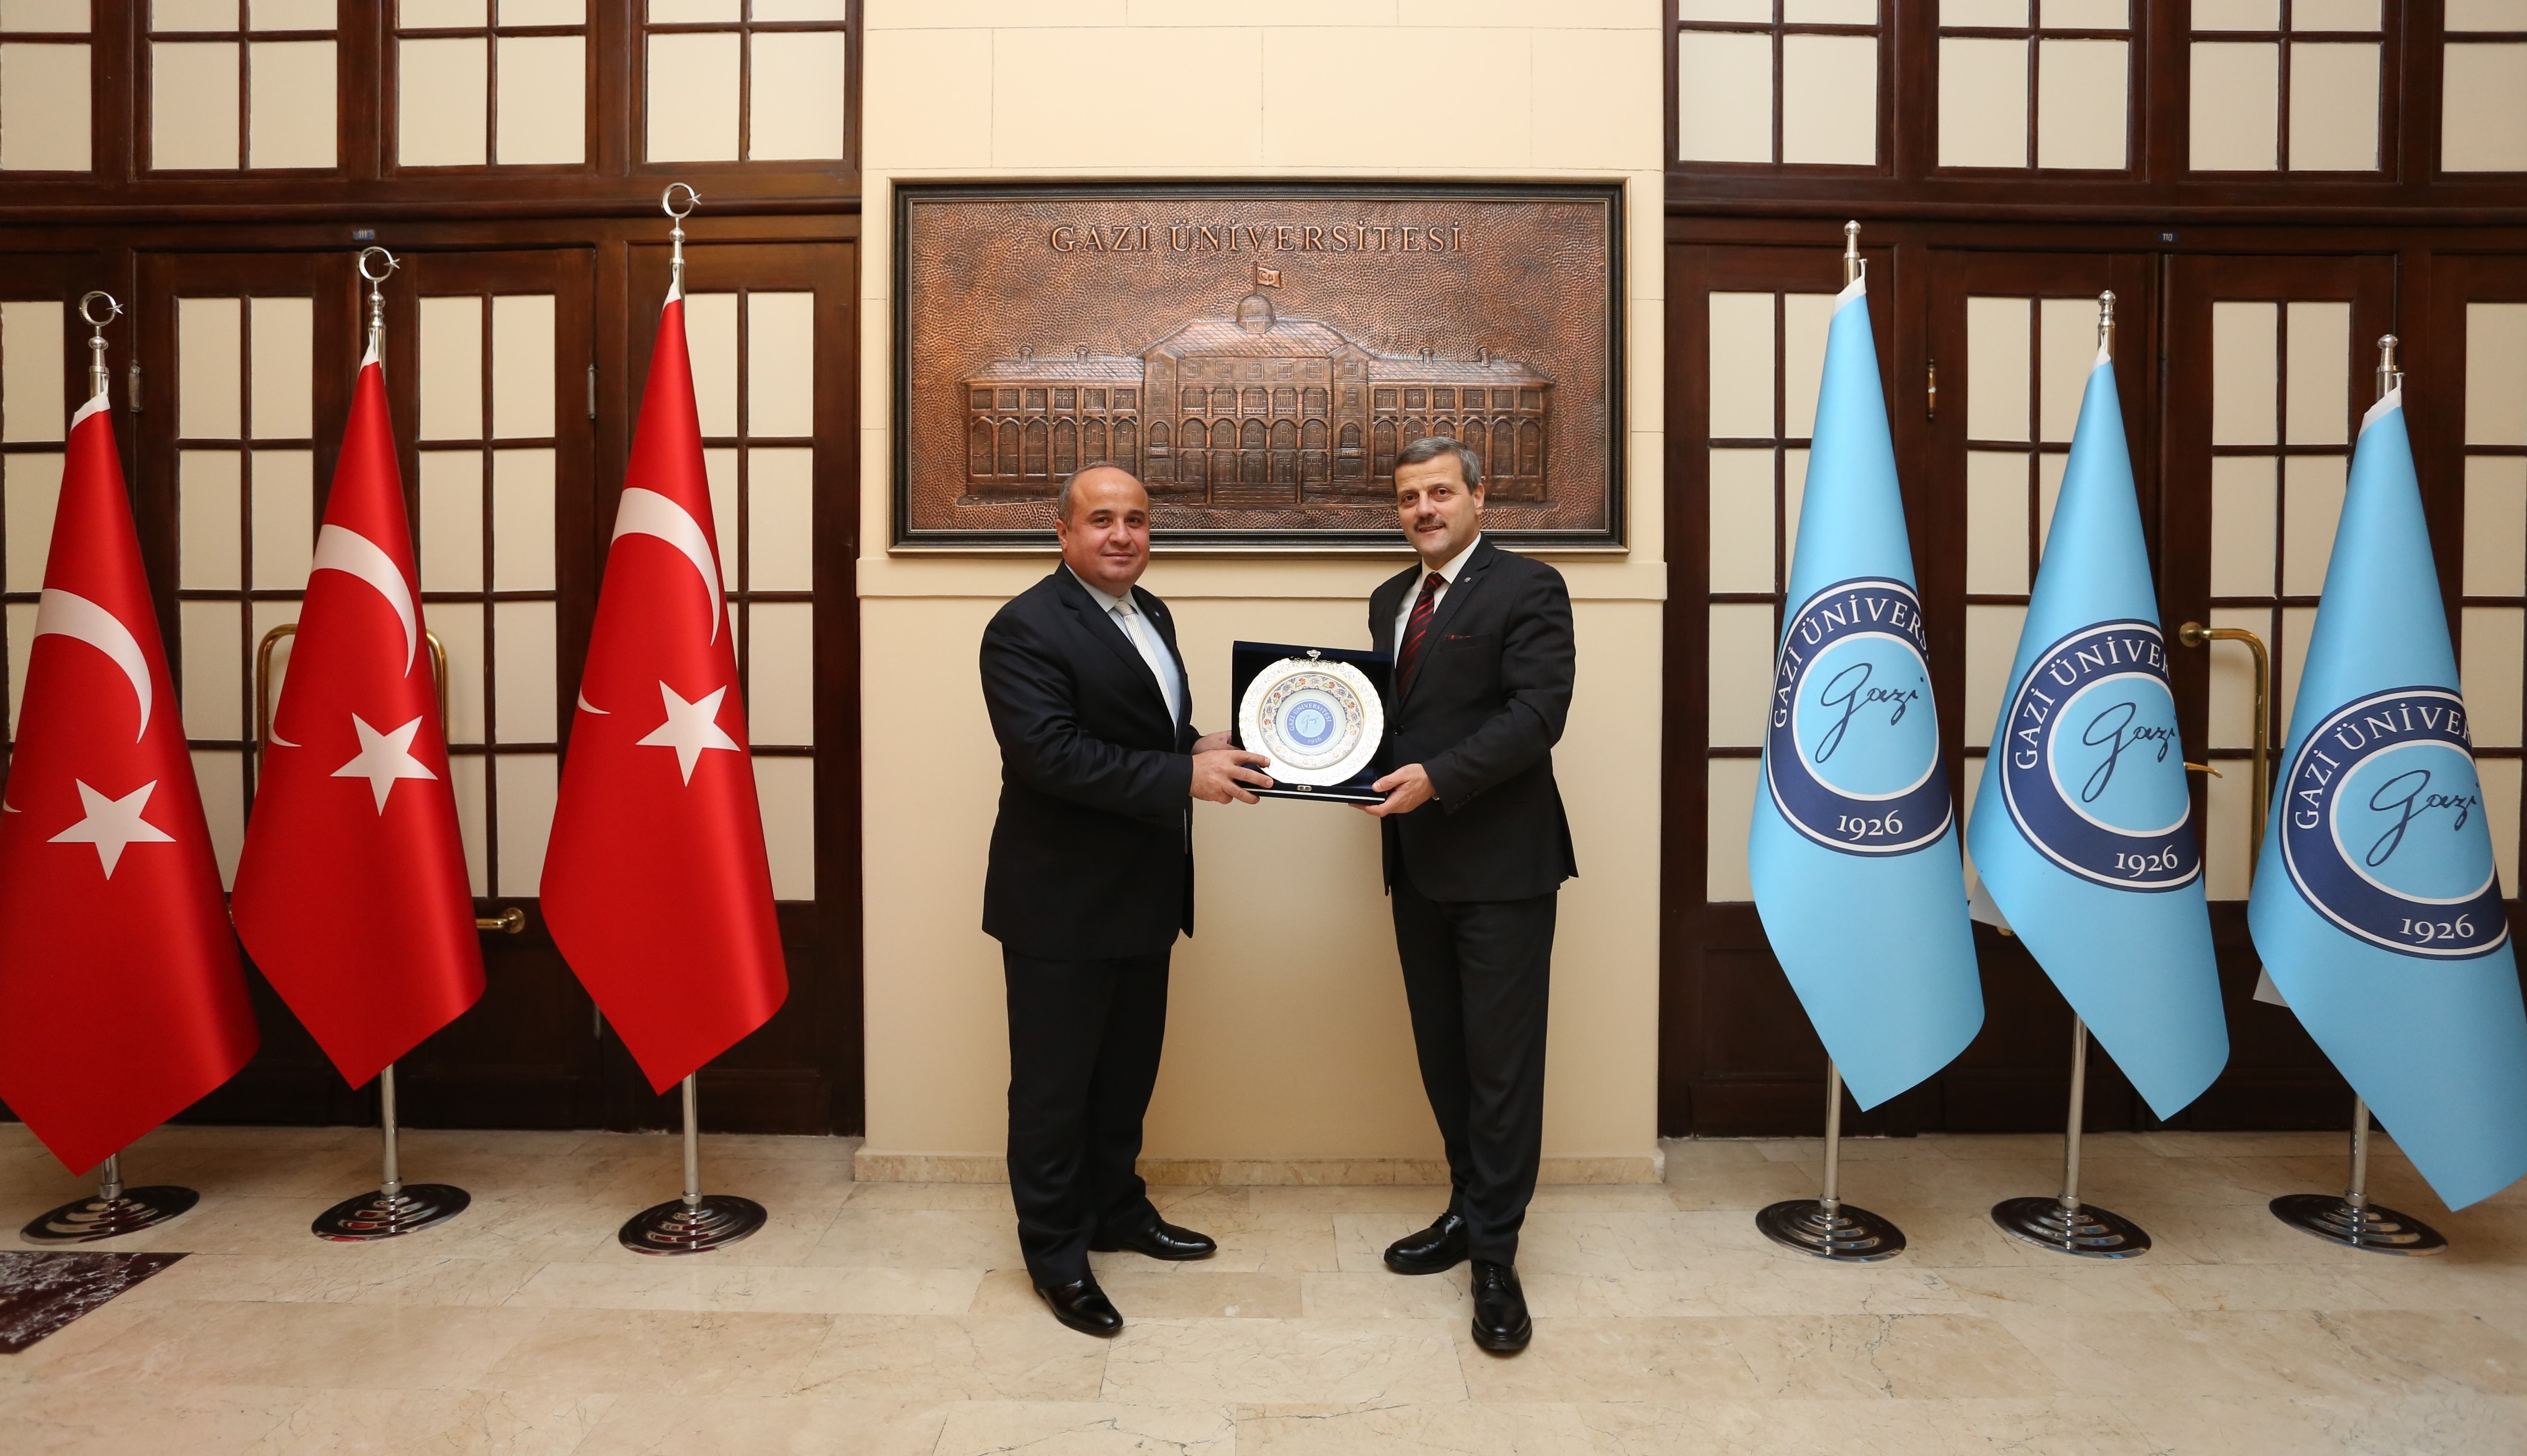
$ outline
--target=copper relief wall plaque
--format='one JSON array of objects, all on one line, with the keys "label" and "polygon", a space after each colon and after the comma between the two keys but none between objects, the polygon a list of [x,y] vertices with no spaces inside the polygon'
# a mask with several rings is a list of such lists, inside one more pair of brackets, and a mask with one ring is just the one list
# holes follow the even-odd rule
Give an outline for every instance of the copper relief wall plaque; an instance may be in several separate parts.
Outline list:
[{"label": "copper relief wall plaque", "polygon": [[1051,543],[1055,493],[1065,474],[1099,460],[1124,465],[1147,483],[1161,539],[1229,546],[1393,546],[1392,464],[1400,445],[1429,434],[1462,440],[1486,462],[1487,529],[1513,544],[1596,548],[1622,546],[1621,192],[1611,185],[1377,186],[1245,184],[1118,187],[899,184],[896,194],[895,546],[1038,546]]}]

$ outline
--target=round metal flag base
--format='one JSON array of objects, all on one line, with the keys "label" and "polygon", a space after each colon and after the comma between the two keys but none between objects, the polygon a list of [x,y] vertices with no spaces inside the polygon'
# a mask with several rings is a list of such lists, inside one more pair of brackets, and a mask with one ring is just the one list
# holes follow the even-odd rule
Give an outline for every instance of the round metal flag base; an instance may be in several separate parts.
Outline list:
[{"label": "round metal flag base", "polygon": [[352,1242],[390,1238],[426,1229],[454,1218],[470,1205],[470,1193],[448,1184],[403,1184],[391,1198],[377,1189],[340,1202],[318,1216],[311,1223],[311,1232],[328,1240]]},{"label": "round metal flag base", "polygon": [[1819,1200],[1793,1200],[1776,1203],[1761,1210],[1755,1218],[1759,1230],[1779,1245],[1820,1258],[1844,1262],[1872,1262],[1895,1256],[1907,1246],[1903,1231],[1882,1217],[1844,1202],[1837,1205],[1830,1217]]},{"label": "round metal flag base", "polygon": [[170,1184],[127,1188],[110,1201],[92,1197],[67,1204],[37,1217],[21,1229],[21,1238],[30,1243],[84,1243],[135,1232],[170,1221],[194,1208],[200,1195],[194,1190]]},{"label": "round metal flag base", "polygon": [[681,1198],[649,1208],[626,1222],[618,1232],[621,1244],[634,1252],[656,1255],[677,1255],[702,1252],[742,1240],[762,1228],[768,1217],[764,1207],[749,1199],[725,1195],[706,1195],[691,1206]]},{"label": "round metal flag base", "polygon": [[2432,1228],[2394,1210],[2373,1204],[2358,1209],[2337,1194],[2292,1194],[2273,1199],[2268,1206],[2277,1219],[2301,1231],[2344,1246],[2396,1255],[2418,1256],[2438,1254],[2448,1247],[2446,1238]]},{"label": "round metal flag base", "polygon": [[2083,1204],[2066,1210],[2059,1197],[2021,1197],[2002,1201],[1991,1208],[1989,1217],[2002,1231],[2020,1239],[2065,1253],[2087,1258],[2119,1259],[2137,1257],[2151,1248],[2151,1238],[2135,1223],[2113,1213]]}]

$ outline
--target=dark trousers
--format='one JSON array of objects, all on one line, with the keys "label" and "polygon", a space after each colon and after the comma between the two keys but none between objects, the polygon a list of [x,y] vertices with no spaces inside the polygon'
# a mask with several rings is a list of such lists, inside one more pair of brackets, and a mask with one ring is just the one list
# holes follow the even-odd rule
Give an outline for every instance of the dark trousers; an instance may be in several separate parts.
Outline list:
[{"label": "dark trousers", "polygon": [[1143,1137],[1143,1121],[1160,1061],[1170,953],[1090,961],[1052,961],[1004,950],[1012,1070],[1008,1090],[1008,1170],[1023,1255],[1033,1282],[1042,1287],[1072,1282],[1089,1276],[1088,1247],[1093,1238],[1137,1234],[1158,1219],[1135,1168]]},{"label": "dark trousers", "polygon": [[1520,1230],[1537,1179],[1540,1155],[1549,982],[1558,895],[1507,902],[1432,902],[1400,873],[1391,890],[1393,919],[1421,1076],[1445,1145],[1453,1188],[1449,1209],[1468,1222],[1473,1260],[1513,1264]]}]

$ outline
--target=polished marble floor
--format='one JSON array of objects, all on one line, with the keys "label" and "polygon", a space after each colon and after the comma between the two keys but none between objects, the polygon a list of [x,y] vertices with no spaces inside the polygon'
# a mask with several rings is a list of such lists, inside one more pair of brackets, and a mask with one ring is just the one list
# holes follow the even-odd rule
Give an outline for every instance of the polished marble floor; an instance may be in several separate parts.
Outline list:
[{"label": "polished marble floor", "polygon": [[[1753,1208],[1814,1191],[1816,1142],[1672,1142],[1666,1185],[1548,1187],[1537,1195],[1520,1261],[1537,1323],[1529,1352],[1499,1360],[1470,1344],[1464,1274],[1409,1280],[1381,1271],[1379,1249],[1436,1212],[1436,1191],[1418,1187],[1232,1187],[1158,1189],[1170,1218],[1217,1236],[1220,1256],[1193,1267],[1100,1255],[1101,1277],[1132,1324],[1109,1343],[1056,1326],[1025,1286],[1004,1187],[852,1182],[849,1139],[707,1138],[707,1184],[768,1205],[766,1231],[714,1255],[663,1261],[623,1252],[612,1233],[624,1216],[677,1191],[672,1140],[610,1134],[410,1133],[407,1175],[470,1188],[474,1208],[445,1226],[387,1245],[329,1246],[306,1232],[317,1211],[376,1181],[374,1132],[166,1127],[126,1158],[129,1180],[186,1182],[204,1198],[183,1220],[110,1246],[189,1251],[187,1259],[0,1366],[0,1451],[696,1453],[2509,1453],[2527,1450],[2527,1188],[2450,1216],[2390,1150],[2375,1161],[2373,1191],[2451,1237],[2444,1258],[2408,1260],[2339,1250],[2279,1225],[2263,1209],[2273,1194],[2340,1186],[2341,1138],[2298,1134],[2137,1134],[2089,1140],[2086,1190],[2158,1240],[2141,1261],[2091,1265],[2012,1243],[1984,1214],[1995,1199],[2055,1187],[2058,1138],[1965,1137],[1846,1143],[1845,1196],[1899,1221],[1913,1247],[1882,1266],[1829,1267],[1774,1250],[1752,1228]],[[0,1229],[81,1192],[18,1126],[0,1127]]]}]

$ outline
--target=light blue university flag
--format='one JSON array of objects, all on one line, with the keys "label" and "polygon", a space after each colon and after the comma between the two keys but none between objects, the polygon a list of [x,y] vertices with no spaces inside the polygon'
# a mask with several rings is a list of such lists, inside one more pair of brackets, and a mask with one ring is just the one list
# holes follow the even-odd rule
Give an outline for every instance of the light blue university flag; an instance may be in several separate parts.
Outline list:
[{"label": "light blue university flag", "polygon": [[2450,1209],[2483,1199],[2527,1172],[2527,1022],[2398,388],[2365,417],[2291,721],[2248,913],[2255,946],[2292,1009]]},{"label": "light blue university flag", "polygon": [[1977,871],[2010,925],[2158,1116],[2171,1117],[2206,1089],[2225,1064],[2228,1048],[2191,797],[2112,362],[2101,347],[2089,378],[2063,483],[1966,837]]},{"label": "light blue university flag", "polygon": [[1871,1108],[1921,1082],[1958,1055],[1981,1027],[1983,1011],[1952,806],[1925,655],[1926,643],[1863,280],[1841,291],[1831,325],[1787,600],[1748,852],[1755,898],[1770,943],[1859,1106]]}]

